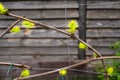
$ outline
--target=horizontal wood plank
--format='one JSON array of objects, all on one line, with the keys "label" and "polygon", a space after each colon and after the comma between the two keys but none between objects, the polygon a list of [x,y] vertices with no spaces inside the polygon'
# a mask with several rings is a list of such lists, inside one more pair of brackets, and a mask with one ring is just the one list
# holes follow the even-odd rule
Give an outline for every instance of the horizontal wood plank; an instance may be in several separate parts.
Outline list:
[{"label": "horizontal wood plank", "polygon": [[120,20],[116,20],[114,19],[108,20],[110,19],[106,20],[102,19],[103,20],[99,20],[93,19],[95,20],[87,20],[87,28],[89,29],[93,28],[96,29],[94,28],[99,29],[119,29],[120,28],[120,24],[119,26],[120,23]]},{"label": "horizontal wood plank", "polygon": [[[50,62],[57,61],[69,61],[69,56],[54,56],[54,59],[53,56],[37,56],[33,55],[35,56],[0,56],[0,61],[5,62],[10,62],[8,61],[16,62],[16,60],[19,61],[29,61],[33,60],[46,61],[52,61]],[[77,60],[77,56],[71,56],[71,60]]]},{"label": "horizontal wood plank", "polygon": [[[26,38],[68,38],[70,37],[65,35],[65,34],[51,30],[39,29],[36,30],[34,29],[29,32],[31,33],[26,34],[24,31],[26,30],[21,30],[21,32],[16,34],[12,33],[9,33],[4,36],[4,38],[14,38],[12,37],[19,38],[21,37]],[[87,38],[120,38],[120,34],[119,36],[120,32],[120,30],[116,28],[117,29],[88,29],[87,32]],[[61,29],[62,31],[66,31],[68,29],[64,30],[66,29]],[[0,35],[3,31],[4,30],[0,30]],[[75,34],[78,35],[78,34],[77,30]]]},{"label": "horizontal wood plank", "polygon": [[[23,16],[23,15],[29,18],[34,19],[60,19],[71,18],[69,19],[74,18],[72,19],[77,18],[79,17],[78,10],[76,9],[71,9],[66,11],[67,13],[67,15],[65,15],[65,10],[12,10],[11,12],[15,14]],[[120,12],[119,10],[88,10],[87,13],[87,19],[120,19],[120,14],[119,16]],[[0,19],[15,19],[11,17],[5,17],[7,16],[0,15]]]},{"label": "horizontal wood plank", "polygon": [[95,10],[102,9],[120,9],[120,4],[119,6],[120,2],[117,0],[112,0],[114,1],[107,0],[101,1],[103,0],[95,0],[97,1],[93,0],[91,0],[87,2],[88,6],[86,7],[89,9],[97,9]]},{"label": "horizontal wood plank", "polygon": [[90,19],[119,19],[120,17],[119,13],[120,15],[120,11],[118,10],[89,10],[87,13],[87,18]]},{"label": "horizontal wood plank", "polygon": [[[10,1],[8,5],[7,2],[2,2],[4,5],[10,9],[62,9],[66,8],[69,9],[78,8],[78,1],[76,0],[70,0],[66,1],[66,3],[62,0],[56,0],[58,1],[53,0],[49,1],[40,1],[42,0],[38,1],[32,1],[28,0],[30,1],[20,1],[14,2],[16,1]],[[110,0],[106,1],[108,0],[104,1],[99,1],[101,0],[97,1],[99,0],[95,1],[90,1],[92,0],[88,1],[87,2],[87,9],[120,9],[119,2],[120,1],[108,1]]]},{"label": "horizontal wood plank", "polygon": [[[13,47],[9,47],[11,48],[0,48],[0,56],[15,56],[15,57],[19,56],[17,57],[22,56],[42,56],[40,57],[45,56],[52,56],[50,57],[54,56],[52,57],[59,56],[70,56],[68,55],[73,56],[77,56],[78,53],[77,50],[79,48],[75,47],[33,47],[35,48],[29,47],[15,47],[17,48]],[[108,47],[94,47],[95,49],[103,55],[113,55],[117,52],[113,50]],[[87,52],[86,55],[92,55],[93,52],[89,50],[85,51]]]},{"label": "horizontal wood plank", "polygon": [[[36,19],[49,19],[54,18],[52,19],[57,18],[59,18],[57,19],[62,18],[66,18],[64,17],[73,18],[77,18],[78,16],[78,11],[75,9],[71,9],[73,10],[67,10],[67,15],[65,15],[65,10],[11,10],[10,12],[18,15],[25,16],[29,18]],[[8,17],[3,15],[0,15],[0,19],[14,19],[12,17]]]},{"label": "horizontal wood plank", "polygon": [[[93,29],[97,28],[98,30],[98,28],[103,29],[114,29],[118,28],[116,29],[120,28],[120,20],[98,20],[94,19],[96,20],[87,20],[87,29],[95,28]],[[53,27],[65,29],[68,28],[68,22],[71,20],[73,19],[66,19],[68,20],[62,19],[58,20],[60,19],[46,20],[48,19],[44,20],[37,19],[37,21],[39,21],[47,25],[53,26]],[[6,28],[5,29],[11,25],[15,20],[11,19],[13,20],[0,20],[0,29],[2,28]],[[22,27],[21,22],[17,24],[18,26]],[[36,26],[37,29],[37,27],[44,28],[42,26]],[[77,20],[76,18],[75,20]]]},{"label": "horizontal wood plank", "polygon": [[115,37],[119,38],[119,34],[120,30],[116,28],[117,29],[91,29],[87,30],[87,37],[91,37],[102,38],[117,38]]},{"label": "horizontal wood plank", "polygon": [[[78,41],[77,40],[67,39],[69,40],[65,39],[66,40],[62,39],[1,39],[0,42],[0,47],[45,47],[58,46],[65,47],[69,46],[71,47],[74,46],[72,47],[78,46]],[[120,40],[118,39],[87,39],[88,44],[92,45],[90,46],[99,47],[108,47],[116,41]]]},{"label": "horizontal wood plank", "polygon": [[39,0],[41,1],[23,1],[11,2],[13,1],[9,2],[9,4],[6,3],[8,2],[3,2],[4,5],[10,9],[57,9],[70,8],[77,8],[78,7],[77,2],[77,0],[72,1],[74,0],[69,0],[65,3],[64,1],[60,0],[54,1],[56,0],[47,1],[43,1]]}]

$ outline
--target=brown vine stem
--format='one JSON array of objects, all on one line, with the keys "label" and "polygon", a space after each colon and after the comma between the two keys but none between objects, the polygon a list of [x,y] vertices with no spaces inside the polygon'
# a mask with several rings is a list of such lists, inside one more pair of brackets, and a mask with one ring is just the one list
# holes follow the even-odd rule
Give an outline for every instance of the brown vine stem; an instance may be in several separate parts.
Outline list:
[{"label": "brown vine stem", "polygon": [[[46,72],[42,73],[29,76],[30,77],[19,78],[13,79],[16,80],[23,80],[32,78],[37,77],[43,76],[55,73],[59,71],[59,70],[66,69],[66,70],[72,68],[85,64],[87,64],[93,61],[101,60],[106,59],[120,59],[120,57],[116,56],[108,56],[106,57],[91,58],[78,63],[65,67],[51,71]],[[106,75],[106,74],[105,73],[105,75]]]},{"label": "brown vine stem", "polygon": [[19,22],[22,20],[20,19],[17,20],[10,26],[1,34],[0,33],[0,38],[1,38],[12,28]]},{"label": "brown vine stem", "polygon": [[[96,53],[97,54],[101,57],[103,56],[91,46],[85,42],[81,39],[75,36],[61,30],[51,26],[44,24],[40,22],[29,19],[24,17],[20,16],[10,13],[9,13],[6,15],[13,17],[25,20],[29,21],[42,26],[48,28],[52,29],[53,30],[57,31],[64,34],[76,39],[81,42],[85,44],[85,45],[89,47],[89,49]],[[105,73],[107,74],[106,66],[104,60],[102,60],[103,66],[104,64]]]},{"label": "brown vine stem", "polygon": [[21,68],[26,68],[31,69],[31,66],[20,64],[12,63],[4,62],[0,62],[0,65],[9,65],[13,64],[13,66]]},{"label": "brown vine stem", "polygon": [[90,48],[90,49],[101,57],[102,55],[92,47],[81,39],[77,37],[66,32],[51,26],[44,24],[40,22],[29,19],[24,17],[20,16],[10,13],[8,13],[8,16],[12,16],[13,17],[18,18],[29,21],[42,26],[48,28],[52,29],[53,30],[57,31],[64,34],[76,39],[81,42],[83,43]]}]

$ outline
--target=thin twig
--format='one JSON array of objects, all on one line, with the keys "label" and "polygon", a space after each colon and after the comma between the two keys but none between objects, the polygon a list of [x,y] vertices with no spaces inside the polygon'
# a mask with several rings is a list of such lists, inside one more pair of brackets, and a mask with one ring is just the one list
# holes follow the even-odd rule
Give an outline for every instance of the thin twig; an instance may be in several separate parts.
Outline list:
[{"label": "thin twig", "polygon": [[31,69],[31,66],[20,64],[12,63],[4,62],[0,62],[0,65],[9,65],[13,64],[13,66],[21,68],[27,68]]},{"label": "thin twig", "polygon": [[[42,73],[29,76],[30,77],[19,78],[13,79],[16,80],[23,80],[32,78],[37,77],[43,76],[55,73],[59,71],[59,70],[66,69],[66,70],[69,69],[79,66],[90,63],[90,62],[99,60],[108,59],[120,59],[120,57],[116,56],[109,56],[105,57],[92,58],[85,60],[83,60],[83,61],[69,66],[58,69],[46,72]],[[106,74],[105,73],[105,75],[106,75]]]},{"label": "thin twig", "polygon": [[19,22],[20,22],[21,19],[16,20],[10,27],[8,27],[1,35],[0,33],[0,38],[1,38],[12,28]]}]

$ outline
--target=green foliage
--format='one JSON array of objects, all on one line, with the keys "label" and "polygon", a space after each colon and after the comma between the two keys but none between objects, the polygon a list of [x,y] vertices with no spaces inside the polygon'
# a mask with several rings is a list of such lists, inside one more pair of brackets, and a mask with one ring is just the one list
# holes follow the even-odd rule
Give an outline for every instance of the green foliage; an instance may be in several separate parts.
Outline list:
[{"label": "green foliage", "polygon": [[115,43],[110,46],[110,48],[111,48],[116,51],[116,56],[120,56],[120,41],[116,41]]},{"label": "green foliage", "polygon": [[69,29],[67,31],[72,34],[74,34],[74,31],[75,33],[77,26],[78,28],[78,24],[76,20],[70,20],[72,21],[68,22],[68,25]]},{"label": "green foliage", "polygon": [[[110,65],[107,65],[107,71],[109,76],[109,79],[107,80],[120,80],[120,69],[119,71],[120,64],[119,59],[114,59],[116,60],[108,60],[114,64]],[[116,41],[114,44],[110,45],[110,48],[116,51],[115,57],[116,56],[120,56],[120,41]],[[104,68],[97,67],[96,71],[98,72],[102,72],[103,73],[104,72]],[[105,75],[102,74],[98,75],[98,80],[104,80],[104,76]],[[108,67],[109,68],[112,67],[113,68],[113,72],[112,73],[112,69],[109,69],[108,71]]]},{"label": "green foliage", "polygon": [[3,6],[1,2],[0,4],[0,14],[3,15],[7,14],[8,13],[8,9]]},{"label": "green foliage", "polygon": [[29,29],[30,28],[34,28],[35,26],[35,24],[29,21],[24,20],[22,23],[22,27],[23,25],[24,27]]}]

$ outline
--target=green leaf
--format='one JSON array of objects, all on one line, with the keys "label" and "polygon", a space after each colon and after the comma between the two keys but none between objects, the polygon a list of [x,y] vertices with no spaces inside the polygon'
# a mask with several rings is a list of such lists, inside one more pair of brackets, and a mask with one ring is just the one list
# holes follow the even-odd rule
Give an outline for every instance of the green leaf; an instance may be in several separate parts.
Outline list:
[{"label": "green leaf", "polygon": [[26,77],[30,76],[30,71],[27,69],[23,69],[20,75],[20,77]]},{"label": "green leaf", "polygon": [[12,33],[19,33],[21,30],[19,26],[17,26],[13,27],[10,31]]},{"label": "green leaf", "polygon": [[67,31],[72,34],[74,34],[74,31],[75,33],[77,26],[78,28],[78,24],[76,20],[70,20],[72,21],[68,22],[68,25],[69,29]]},{"label": "green leaf", "polygon": [[8,13],[8,9],[3,6],[1,2],[0,4],[0,14],[3,15],[7,14]]},{"label": "green leaf", "polygon": [[29,21],[24,20],[22,23],[22,26],[29,29],[30,28],[34,28],[35,26],[35,24]]},{"label": "green leaf", "polygon": [[87,49],[88,48],[84,43],[80,42],[78,46],[80,49]]}]

